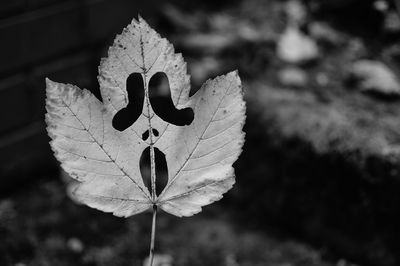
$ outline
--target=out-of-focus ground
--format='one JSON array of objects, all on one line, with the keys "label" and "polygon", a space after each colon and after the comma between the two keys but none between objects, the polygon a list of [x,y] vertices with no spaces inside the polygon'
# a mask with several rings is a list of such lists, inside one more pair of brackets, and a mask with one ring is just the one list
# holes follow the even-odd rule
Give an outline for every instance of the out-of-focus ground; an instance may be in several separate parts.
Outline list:
[{"label": "out-of-focus ground", "polygon": [[[2,239],[0,246],[0,261],[1,265],[118,265],[142,265],[142,260],[148,256],[151,225],[151,212],[127,219],[119,218],[74,203],[65,195],[65,184],[56,180],[39,183],[16,194],[12,197],[3,199],[0,203],[0,232]],[[248,228],[234,222],[234,216],[230,215],[220,203],[212,208],[208,208],[198,216],[180,219],[164,213],[158,214],[157,229],[156,252],[169,261],[168,265],[225,265],[229,266],[242,265],[270,265],[275,266],[298,265],[323,266],[336,265],[321,258],[321,251],[295,240],[272,235],[263,229]]]},{"label": "out-of-focus ground", "polygon": [[[235,0],[215,2],[211,1],[170,1],[154,6],[152,12],[143,7],[142,15],[159,32],[173,43],[177,52],[181,52],[187,62],[193,90],[197,90],[206,79],[237,69],[242,79],[247,103],[246,140],[243,153],[235,165],[238,182],[222,201],[207,207],[195,217],[179,219],[163,213],[159,216],[156,248],[168,265],[294,265],[398,265],[400,261],[399,251],[400,197],[399,161],[400,149],[400,17],[395,2],[362,0],[287,1]],[[143,214],[127,219],[121,219],[73,203],[68,197],[47,143],[48,139],[42,131],[41,137],[35,137],[27,144],[10,145],[0,141],[3,153],[10,155],[1,157],[1,174],[14,177],[2,180],[0,207],[0,265],[141,265],[147,256],[150,227],[150,215]],[[98,96],[95,68],[112,40],[113,36],[82,47],[97,47],[90,56],[78,54],[72,49],[61,64],[46,64],[41,68],[22,68],[35,90],[44,90],[42,74],[61,82],[73,83],[90,88]],[[52,72],[55,67],[62,68],[65,64],[75,71]],[[26,166],[33,161],[43,169],[35,172]],[[43,109],[44,101],[42,94],[33,101]],[[0,79],[9,75],[0,67]],[[40,120],[44,112],[41,108],[36,115]],[[121,14],[129,15],[128,9],[120,9]],[[21,178],[9,173],[20,173]],[[161,89],[158,97],[164,97]]]}]

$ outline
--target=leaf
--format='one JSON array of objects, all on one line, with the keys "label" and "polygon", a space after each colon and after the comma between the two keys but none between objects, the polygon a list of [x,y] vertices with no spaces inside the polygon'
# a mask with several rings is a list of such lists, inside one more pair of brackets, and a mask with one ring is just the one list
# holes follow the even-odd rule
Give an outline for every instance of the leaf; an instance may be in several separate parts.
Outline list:
[{"label": "leaf", "polygon": [[[50,144],[63,169],[80,182],[74,191],[75,198],[89,206],[119,216],[127,217],[144,211],[155,205],[167,212],[179,216],[189,216],[201,211],[201,207],[222,198],[222,194],[229,190],[235,182],[234,170],[232,165],[239,156],[244,140],[242,129],[245,118],[245,105],[242,94],[241,82],[236,71],[206,82],[195,95],[189,97],[190,86],[185,63],[180,53],[175,55],[173,46],[165,39],[160,37],[140,16],[138,21],[134,20],[116,38],[109,50],[107,58],[102,59],[99,69],[99,79],[102,102],[86,89],[82,90],[75,86],[46,80],[47,89],[46,114],[47,129],[52,140]],[[189,126],[178,126],[162,120],[154,111],[149,101],[148,92],[149,79],[158,72],[164,72],[169,79],[172,101],[177,109],[192,108],[195,117]],[[150,146],[156,148],[165,154],[168,168],[168,182],[159,196],[152,195],[144,184],[140,171],[139,161],[143,150]],[[114,115],[128,104],[128,97],[125,83],[131,73],[140,73],[144,82],[145,97],[142,113],[133,125],[121,132],[113,128],[112,121]],[[142,134],[149,129],[150,135],[148,139],[142,140]],[[156,137],[150,129],[156,129],[160,134]]]}]

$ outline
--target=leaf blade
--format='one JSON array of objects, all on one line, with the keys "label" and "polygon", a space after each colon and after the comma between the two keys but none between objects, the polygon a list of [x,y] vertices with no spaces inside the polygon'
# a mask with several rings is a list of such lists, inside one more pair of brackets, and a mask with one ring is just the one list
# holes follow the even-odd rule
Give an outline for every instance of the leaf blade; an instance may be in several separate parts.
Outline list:
[{"label": "leaf blade", "polygon": [[[162,209],[177,216],[189,216],[201,211],[201,207],[220,199],[224,193],[230,189],[234,183],[234,175],[232,165],[239,155],[244,141],[244,134],[242,130],[244,119],[245,105],[242,94],[241,82],[236,72],[232,72],[224,76],[208,81],[191,99],[195,115],[193,123],[187,127],[175,129],[170,135],[175,135],[175,152],[169,152],[166,156],[168,165],[180,166],[176,169],[169,169],[169,182],[159,197]],[[179,208],[178,204],[166,204],[167,201],[184,198],[192,203],[190,208],[188,202],[184,203],[185,208]],[[191,147],[189,152],[183,159],[177,155],[182,153],[182,145]],[[237,108],[226,110],[234,102]],[[190,175],[196,172],[197,179]],[[219,184],[218,190],[214,184]],[[194,194],[197,194],[197,203]],[[160,145],[161,150],[166,149]],[[209,111],[204,114],[203,110]],[[183,137],[184,141],[180,141]]]},{"label": "leaf blade", "polygon": [[[127,161],[117,159],[121,154],[128,153],[124,147],[120,146],[119,151],[114,151],[110,148],[119,140],[126,138],[126,134],[119,134],[110,126],[112,115],[104,109],[101,103],[89,92],[70,85],[65,85],[47,80],[46,85],[47,94],[46,105],[47,112],[46,116],[47,130],[52,139],[51,146],[58,160],[62,162],[63,169],[73,177],[81,182],[74,191],[77,198],[82,202],[92,207],[108,212],[112,212],[118,216],[129,216],[142,210],[143,206],[136,208],[132,205],[128,212],[126,205],[129,201],[141,202],[148,205],[147,209],[151,207],[150,196],[136,167],[130,167]],[[125,199],[124,203],[115,204],[115,195],[119,195],[120,199]],[[136,142],[137,147],[146,147],[140,142]],[[106,205],[105,202],[107,196],[110,201]],[[98,195],[105,197],[99,200]],[[134,193],[126,193],[129,191]]]},{"label": "leaf blade", "polygon": [[[189,77],[186,72],[186,64],[180,54],[176,54],[172,45],[167,40],[160,37],[140,16],[138,21],[133,20],[115,40],[109,50],[108,57],[103,59],[100,64],[98,77],[103,102],[99,101],[89,92],[70,85],[47,81],[46,119],[49,134],[52,138],[51,145],[64,170],[82,183],[77,185],[74,191],[78,200],[92,207],[121,216],[130,216],[144,211],[154,205],[176,216],[189,216],[201,211],[202,207],[220,199],[235,183],[233,164],[241,152],[244,141],[243,127],[245,119],[245,106],[240,78],[235,71],[206,82],[195,95],[189,98]],[[192,108],[194,112],[194,121],[188,126],[177,126],[164,121],[156,115],[149,101],[148,86],[149,79],[158,72],[163,72],[167,75],[170,85],[172,102],[177,109]],[[168,167],[168,183],[158,198],[151,195],[143,183],[140,172],[139,162],[141,154],[147,146],[157,148],[165,154]],[[122,132],[116,131],[112,126],[112,119],[117,112],[128,105],[128,98],[125,82],[131,73],[141,73],[144,82],[145,98],[142,113],[134,124]],[[60,115],[66,107],[65,101],[70,105],[68,116]],[[150,134],[149,140],[142,140],[142,134],[148,130]],[[156,129],[160,134],[156,137],[151,129]]]}]

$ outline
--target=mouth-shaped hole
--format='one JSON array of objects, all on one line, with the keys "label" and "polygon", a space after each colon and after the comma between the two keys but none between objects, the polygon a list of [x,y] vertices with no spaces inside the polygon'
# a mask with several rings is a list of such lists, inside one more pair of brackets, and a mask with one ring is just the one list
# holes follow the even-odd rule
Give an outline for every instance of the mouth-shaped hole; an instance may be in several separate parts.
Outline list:
[{"label": "mouth-shaped hole", "polygon": [[[165,187],[168,182],[168,171],[167,164],[164,153],[162,153],[158,148],[154,148],[155,157],[156,173],[156,194],[158,197]],[[151,176],[150,151],[150,147],[147,147],[143,152],[140,161],[140,171],[145,185],[148,189],[151,195],[152,188],[151,190]]]}]

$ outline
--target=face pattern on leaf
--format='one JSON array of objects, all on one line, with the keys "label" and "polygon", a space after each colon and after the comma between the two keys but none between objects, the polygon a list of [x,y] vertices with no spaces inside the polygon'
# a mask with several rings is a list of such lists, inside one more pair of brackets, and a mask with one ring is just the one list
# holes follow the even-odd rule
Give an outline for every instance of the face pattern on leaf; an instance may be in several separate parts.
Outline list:
[{"label": "face pattern on leaf", "polygon": [[[230,189],[235,181],[234,170],[232,166],[240,154],[244,140],[243,126],[245,118],[245,103],[243,99],[241,83],[236,71],[207,81],[193,96],[189,96],[190,88],[189,77],[181,54],[176,54],[173,47],[167,40],[160,37],[143,19],[132,21],[115,40],[108,52],[108,56],[101,61],[99,69],[99,80],[102,102],[86,90],[67,84],[62,84],[47,80],[46,120],[51,141],[51,147],[64,170],[80,182],[74,191],[75,197],[84,204],[120,216],[130,216],[144,211],[155,205],[167,212],[179,216],[189,216],[201,211],[201,207],[220,199],[224,193]],[[168,180],[162,192],[156,196],[151,193],[144,184],[140,171],[140,159],[143,152],[150,147],[164,153],[168,171]],[[164,80],[163,84],[168,84],[167,97],[159,97],[156,90],[157,79]]]}]

